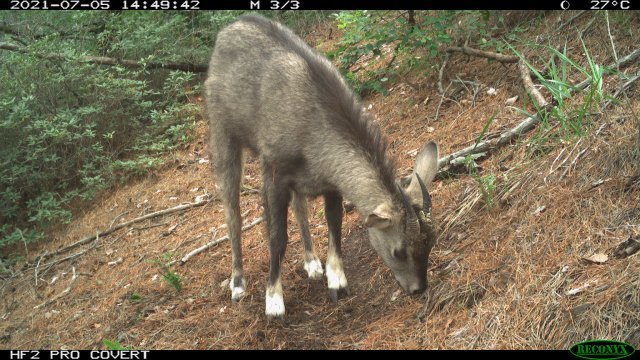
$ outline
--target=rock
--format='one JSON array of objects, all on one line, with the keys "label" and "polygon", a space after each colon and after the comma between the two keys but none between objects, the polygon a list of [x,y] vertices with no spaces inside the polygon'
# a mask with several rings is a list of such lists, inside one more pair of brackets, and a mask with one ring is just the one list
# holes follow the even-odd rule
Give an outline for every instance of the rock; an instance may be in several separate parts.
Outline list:
[{"label": "rock", "polygon": [[510,106],[512,106],[518,100],[519,96],[517,94],[516,96],[509,98],[505,101],[505,105]]}]

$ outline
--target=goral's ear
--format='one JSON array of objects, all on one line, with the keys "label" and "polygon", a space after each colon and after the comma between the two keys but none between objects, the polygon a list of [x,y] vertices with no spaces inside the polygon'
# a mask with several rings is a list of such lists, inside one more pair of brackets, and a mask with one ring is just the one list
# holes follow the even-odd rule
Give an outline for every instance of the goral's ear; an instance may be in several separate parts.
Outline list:
[{"label": "goral's ear", "polygon": [[418,175],[428,187],[435,177],[438,171],[439,147],[435,141],[431,141],[425,145],[417,156],[415,162],[414,169],[414,173]]},{"label": "goral's ear", "polygon": [[416,157],[413,174],[410,176],[411,180],[406,189],[406,191],[412,203],[421,208],[423,195],[417,177],[418,175],[423,182],[428,187],[435,177],[438,170],[439,149],[436,142],[432,141],[424,146]]},{"label": "goral's ear", "polygon": [[365,222],[365,226],[369,227],[373,227],[381,230],[388,228],[391,224],[392,213],[391,206],[386,203],[382,203],[376,207],[374,211],[366,217]]}]

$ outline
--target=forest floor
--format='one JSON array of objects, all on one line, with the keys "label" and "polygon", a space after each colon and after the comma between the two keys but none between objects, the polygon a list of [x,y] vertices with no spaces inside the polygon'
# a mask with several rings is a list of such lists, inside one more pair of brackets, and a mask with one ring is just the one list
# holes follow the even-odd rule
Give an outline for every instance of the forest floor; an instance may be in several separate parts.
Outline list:
[{"label": "forest floor", "polygon": [[[33,270],[25,271],[0,286],[0,346],[4,348],[104,348],[105,338],[139,349],[320,348],[340,349],[399,348],[447,349],[566,348],[579,341],[596,338],[619,339],[640,346],[640,255],[616,256],[616,246],[640,234],[640,191],[637,123],[640,106],[637,90],[631,89],[618,105],[588,117],[584,133],[578,137],[564,136],[555,122],[502,148],[480,163],[480,175],[495,175],[492,209],[480,192],[477,178],[462,174],[437,179],[431,191],[440,236],[430,258],[428,272],[430,287],[424,296],[412,297],[402,293],[393,276],[372,248],[356,211],[346,212],[343,227],[344,264],[352,293],[335,304],[328,299],[325,281],[308,280],[303,268],[302,244],[294,218],[289,220],[290,239],[282,273],[286,310],[285,319],[268,320],[264,314],[264,300],[269,261],[263,223],[242,233],[248,296],[238,303],[232,303],[227,283],[230,272],[230,243],[224,242],[171,269],[181,278],[181,292],[163,281],[161,263],[180,257],[209,240],[226,234],[223,211],[208,159],[205,120],[198,123],[191,145],[172,154],[163,168],[100,195],[91,206],[80,205],[72,222],[49,234],[51,241],[29,247],[29,262],[45,251],[53,251],[123,221],[188,202],[205,193],[213,199],[205,205],[131,225],[68,253],[89,250],[77,258],[49,267],[40,263],[37,285]],[[490,118],[496,115],[484,136],[494,136],[518,124],[525,116],[504,103],[509,97],[520,96],[513,106],[524,107],[525,92],[516,66],[452,53],[444,73],[445,85],[457,77],[478,84],[477,93],[461,85],[439,108],[438,71],[409,73],[389,86],[389,96],[367,95],[362,102],[389,138],[400,177],[410,172],[416,150],[432,138],[439,142],[441,156],[473,144]],[[595,15],[581,16],[558,32],[558,27],[576,13],[551,13],[544,17],[521,15],[516,19],[526,40],[556,46],[566,44],[572,57],[586,64],[578,34]],[[614,59],[604,17],[598,15],[583,40],[597,64],[610,64]],[[327,233],[320,199],[310,201],[310,220],[315,246],[322,260],[326,257]],[[261,216],[261,194],[248,190],[241,198],[241,209],[247,222]],[[261,189],[257,160],[248,153],[244,181],[245,189]],[[636,49],[638,42],[616,27],[612,28],[618,57]],[[307,39],[325,50],[339,40],[322,26]],[[77,276],[69,293],[42,307],[33,308],[67,289],[74,268]],[[605,92],[612,93],[621,82],[615,75],[604,80]],[[541,68],[537,49],[524,49],[524,54]],[[625,72],[639,71],[637,62]],[[640,28],[636,18],[628,27]]]}]

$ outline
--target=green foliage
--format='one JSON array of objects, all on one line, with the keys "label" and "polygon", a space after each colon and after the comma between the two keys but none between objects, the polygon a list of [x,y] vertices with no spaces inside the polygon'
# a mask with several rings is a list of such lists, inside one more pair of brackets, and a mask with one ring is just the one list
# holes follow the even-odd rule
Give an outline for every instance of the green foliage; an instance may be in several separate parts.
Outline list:
[{"label": "green foliage", "polygon": [[[70,209],[73,201],[90,199],[99,191],[130,176],[143,174],[162,163],[162,155],[189,141],[199,109],[191,100],[198,91],[199,79],[193,74],[176,71],[133,69],[117,66],[100,66],[81,61],[81,56],[104,56],[146,61],[206,62],[214,35],[196,32],[195,23],[207,24],[219,20],[207,15],[144,13],[102,13],[92,12],[36,13],[16,12],[3,15],[3,22],[14,29],[17,35],[0,34],[0,40],[29,47],[26,53],[0,51],[3,67],[0,76],[0,184],[0,247],[20,242],[28,243],[43,238],[43,231],[51,224],[69,222],[72,216]],[[66,59],[42,59],[39,54],[63,54]],[[183,34],[183,41],[167,43],[176,34]]]},{"label": "green foliage", "polygon": [[27,229],[14,228],[9,224],[2,224],[0,227],[0,233],[4,235],[0,240],[0,247],[14,244],[23,242],[25,245],[36,241],[42,239],[44,235],[40,232],[35,230]]},{"label": "green foliage", "polygon": [[10,269],[8,265],[11,265],[5,263],[4,259],[0,258],[0,275],[11,274],[12,274],[12,270]]},{"label": "green foliage", "polygon": [[478,136],[474,145],[474,150],[478,146],[484,137],[489,128],[496,116],[498,112],[496,111],[488,120],[483,127],[482,131],[481,132]]},{"label": "green foliage", "polygon": [[488,210],[494,209],[495,203],[495,191],[496,187],[495,182],[495,174],[489,174],[482,176],[479,172],[476,165],[474,157],[471,155],[467,155],[464,160],[464,164],[472,178],[475,180],[481,193],[485,205]]},{"label": "green foliage", "polygon": [[132,302],[136,302],[141,300],[142,298],[143,297],[139,294],[134,292],[130,295],[129,300]]},{"label": "green foliage", "polygon": [[168,268],[166,268],[164,273],[163,274],[163,278],[167,284],[168,283],[171,286],[176,289],[176,291],[180,292],[182,288],[181,279],[179,275],[177,273],[172,271]]},{"label": "green foliage", "polygon": [[[477,184],[482,195],[486,208],[490,210],[495,206],[495,174],[490,174],[483,176],[480,175],[475,162],[475,158],[486,155],[486,153],[474,154],[470,154],[465,157],[464,163],[470,174]],[[475,148],[479,145],[491,124],[495,118],[497,111],[486,122],[481,132],[477,138],[474,147]]]},{"label": "green foliage", "polygon": [[[359,10],[357,11],[341,11],[335,15],[337,27],[345,31],[337,49],[327,55],[337,58],[339,66],[348,79],[359,93],[371,91],[386,93],[383,83],[391,76],[395,75],[395,71],[385,66],[376,70],[364,70],[358,76],[349,70],[358,60],[367,55],[382,56],[384,48],[390,48],[394,52],[393,57],[400,54],[409,67],[418,67],[423,65],[438,54],[438,47],[442,44],[449,44],[451,40],[448,30],[452,27],[452,19],[456,16],[456,12],[437,12],[433,13],[419,12],[415,17],[416,23],[412,24],[398,12],[391,12]],[[413,54],[417,48],[426,53],[426,58]]]},{"label": "green foliage", "polygon": [[107,349],[108,350],[132,350],[132,348],[130,347],[125,347],[122,345],[116,340],[103,339],[103,344]]},{"label": "green foliage", "polygon": [[[483,48],[491,47],[500,52],[505,48],[503,42],[493,40],[492,32],[499,29],[503,22],[502,17],[497,13],[486,11],[414,11],[414,23],[410,23],[405,12],[391,11],[342,11],[335,14],[336,26],[344,32],[338,47],[327,55],[336,59],[342,71],[358,93],[374,92],[387,93],[384,82],[405,69],[431,71],[435,63],[435,58],[439,56],[443,46],[449,46],[454,38],[467,38],[469,33],[478,37]],[[398,66],[390,67],[388,63],[371,70],[355,66],[356,62],[366,56],[383,59],[387,48],[391,50]],[[516,28],[507,33],[506,39],[513,39],[524,29]]]},{"label": "green foliage", "polygon": [[495,174],[489,174],[484,176],[480,176],[476,174],[474,178],[478,184],[486,206],[489,209],[493,209],[495,205],[494,199],[495,197]]},{"label": "green foliage", "polygon": [[[549,117],[558,121],[560,131],[559,138],[570,138],[584,135],[589,125],[589,116],[598,111],[598,107],[604,96],[602,79],[607,69],[595,62],[581,38],[583,49],[587,62],[586,66],[582,66],[568,56],[566,48],[559,50],[549,46],[539,46],[549,54],[546,74],[542,74],[533,66],[516,50],[510,45],[506,45],[526,64],[537,79],[551,94],[554,105],[548,112],[538,108],[536,102],[532,102],[537,112],[542,116],[543,129],[547,128]],[[586,91],[578,90],[568,76],[577,73],[586,78],[590,85]],[[579,91],[582,95],[582,101],[575,101],[576,96],[571,94],[572,90]],[[565,101],[572,97],[571,105]],[[538,142],[542,139],[534,139]],[[520,110],[525,113],[524,109]]]},{"label": "green foliage", "polygon": [[164,281],[171,286],[177,291],[180,292],[182,288],[182,284],[181,279],[178,273],[172,271],[171,266],[171,259],[174,253],[168,252],[163,254],[157,259],[149,260],[149,262],[158,265],[159,269]]}]

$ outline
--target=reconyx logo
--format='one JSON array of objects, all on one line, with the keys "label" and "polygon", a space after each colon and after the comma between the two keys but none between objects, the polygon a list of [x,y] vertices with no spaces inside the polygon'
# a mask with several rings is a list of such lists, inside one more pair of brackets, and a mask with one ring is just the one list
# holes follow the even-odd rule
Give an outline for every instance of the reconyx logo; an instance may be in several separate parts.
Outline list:
[{"label": "reconyx logo", "polygon": [[626,343],[612,340],[590,340],[573,345],[570,349],[570,352],[577,357],[585,359],[596,359],[600,360],[609,359],[623,359],[628,357],[634,353],[635,351],[634,347]]}]

